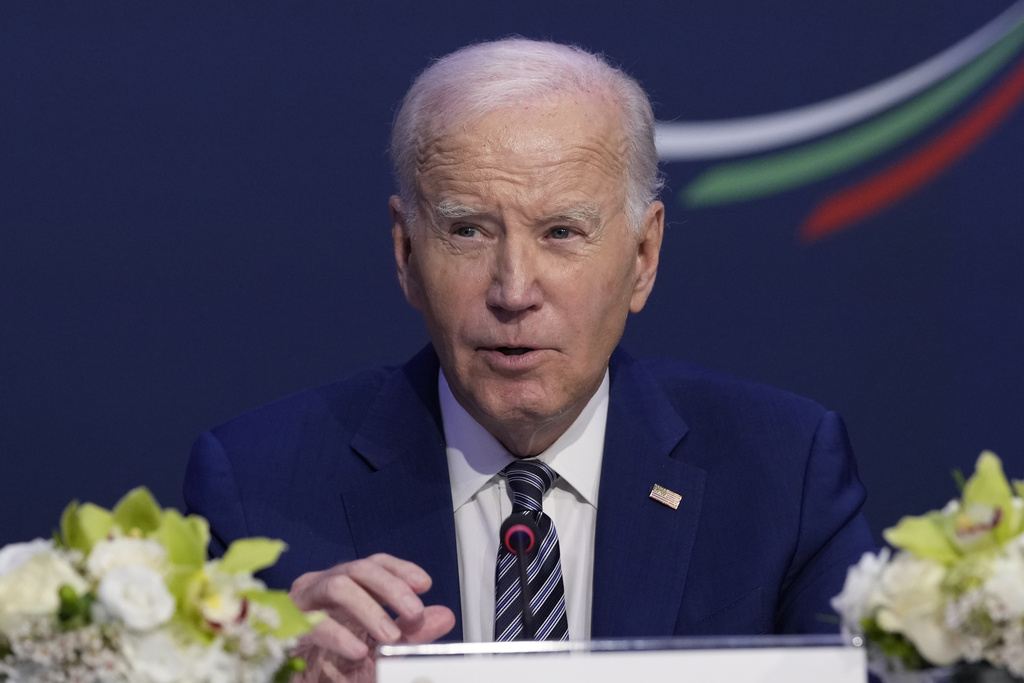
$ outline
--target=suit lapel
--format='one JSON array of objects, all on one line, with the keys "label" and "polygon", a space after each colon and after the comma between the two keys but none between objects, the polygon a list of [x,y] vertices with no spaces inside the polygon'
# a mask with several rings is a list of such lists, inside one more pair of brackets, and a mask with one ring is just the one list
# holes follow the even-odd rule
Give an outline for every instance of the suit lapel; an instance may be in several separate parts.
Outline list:
[{"label": "suit lapel", "polygon": [[[673,633],[680,609],[685,578],[698,525],[706,474],[703,470],[672,457],[688,428],[646,369],[618,350],[612,359],[610,399],[598,505],[593,591],[592,638],[653,636]],[[655,483],[681,495],[679,507],[675,510],[648,497]]]},{"label": "suit lapel", "polygon": [[438,361],[431,347],[427,347],[386,381],[351,444],[368,465],[366,469],[346,478],[342,487],[342,496],[355,548],[360,556],[386,552],[418,564],[433,578],[433,586],[423,597],[426,604],[444,604],[456,614],[456,624],[445,640],[462,640],[461,603],[453,508],[437,391]]},{"label": "suit lapel", "polygon": [[[672,634],[680,610],[682,593],[698,524],[706,472],[674,457],[688,428],[646,369],[618,350],[611,363],[611,391],[600,487],[593,589],[592,636],[598,638]],[[384,551],[416,563],[430,574],[434,582],[424,602],[447,605],[456,615],[456,626],[445,640],[462,640],[461,602],[453,510],[436,385],[439,362],[430,346],[387,379],[351,444],[367,465],[344,478],[341,492],[355,548],[360,556]],[[648,497],[655,483],[683,496],[676,511]]]}]

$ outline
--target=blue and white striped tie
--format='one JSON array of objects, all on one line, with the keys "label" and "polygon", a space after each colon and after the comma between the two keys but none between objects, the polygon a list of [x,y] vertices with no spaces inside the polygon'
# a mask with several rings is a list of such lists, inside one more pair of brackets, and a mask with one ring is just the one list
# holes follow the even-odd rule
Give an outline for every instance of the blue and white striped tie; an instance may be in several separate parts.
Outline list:
[{"label": "blue and white striped tie", "polygon": [[[557,474],[543,462],[532,460],[517,460],[503,469],[509,489],[513,492],[513,514],[528,514],[536,522],[540,532],[538,540],[539,549],[529,555],[528,586],[533,622],[536,626],[536,640],[568,640],[568,627],[557,533],[550,518],[542,512],[542,497],[557,478]],[[524,640],[522,606],[519,576],[514,555],[506,549],[504,543],[499,542],[495,587],[495,618],[494,633],[496,641]]]}]

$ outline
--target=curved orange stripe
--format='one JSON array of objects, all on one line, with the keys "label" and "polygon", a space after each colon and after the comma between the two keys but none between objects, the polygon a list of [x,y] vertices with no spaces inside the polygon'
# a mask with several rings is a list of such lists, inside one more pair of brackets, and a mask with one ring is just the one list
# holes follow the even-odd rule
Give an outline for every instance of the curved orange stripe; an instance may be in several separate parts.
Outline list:
[{"label": "curved orange stripe", "polygon": [[1024,58],[992,94],[973,108],[955,125],[947,130],[926,147],[861,182],[826,198],[817,205],[800,229],[800,236],[809,243],[839,231],[885,208],[921,187],[954,163],[976,145],[1009,114],[1024,95]]}]

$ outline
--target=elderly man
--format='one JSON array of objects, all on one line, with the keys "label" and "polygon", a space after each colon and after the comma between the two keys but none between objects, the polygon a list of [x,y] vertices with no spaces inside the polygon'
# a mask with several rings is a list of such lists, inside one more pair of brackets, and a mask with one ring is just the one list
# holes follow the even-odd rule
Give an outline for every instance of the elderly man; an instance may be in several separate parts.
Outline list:
[{"label": "elderly man", "polygon": [[[188,506],[209,517],[216,542],[257,534],[285,539],[291,549],[265,578],[290,589],[299,606],[329,614],[305,643],[317,676],[339,679],[371,669],[372,642],[601,637],[827,631],[828,598],[840,590],[846,567],[873,543],[859,511],[863,498],[840,419],[807,400],[675,362],[638,362],[617,348],[629,312],[641,311],[654,284],[664,223],[650,104],[637,83],[598,57],[567,46],[516,39],[471,46],[437,61],[414,82],[396,118],[391,147],[400,191],[390,203],[398,277],[406,297],[423,315],[432,344],[402,367],[377,369],[250,413],[200,437],[185,482]],[[498,540],[503,519],[524,511],[537,522],[534,602],[524,607],[511,555]]]}]

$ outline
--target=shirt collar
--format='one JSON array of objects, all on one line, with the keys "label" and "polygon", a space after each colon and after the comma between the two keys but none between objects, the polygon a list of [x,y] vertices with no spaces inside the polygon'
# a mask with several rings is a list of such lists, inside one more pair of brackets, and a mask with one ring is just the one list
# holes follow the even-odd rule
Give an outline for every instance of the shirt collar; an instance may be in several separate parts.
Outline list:
[{"label": "shirt collar", "polygon": [[[438,387],[454,509],[458,510],[515,458],[460,405],[453,395],[442,371],[439,371]],[[607,369],[602,382],[573,424],[546,450],[537,457],[552,467],[569,487],[586,502],[596,508],[597,503],[607,415],[610,380]]]}]

